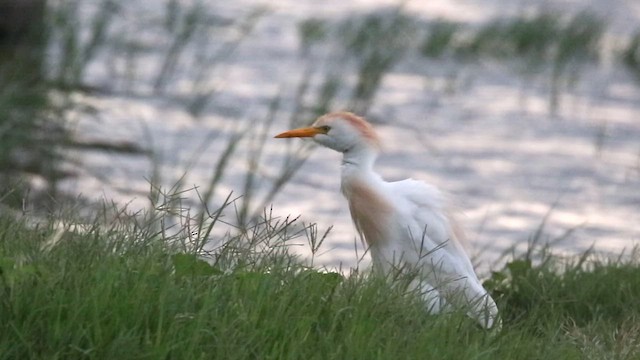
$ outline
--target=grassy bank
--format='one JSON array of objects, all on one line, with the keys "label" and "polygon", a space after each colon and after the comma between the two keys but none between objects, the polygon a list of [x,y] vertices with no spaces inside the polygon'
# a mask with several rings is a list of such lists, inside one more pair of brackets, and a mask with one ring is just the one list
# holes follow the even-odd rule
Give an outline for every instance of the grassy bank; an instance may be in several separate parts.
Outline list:
[{"label": "grassy bank", "polygon": [[295,235],[295,221],[270,219],[255,222],[253,227],[229,236],[215,252],[213,265],[198,259],[179,235],[170,237],[155,224],[122,217],[118,222],[80,228],[61,225],[60,219],[34,227],[19,219],[3,217],[0,221],[0,359],[60,358],[131,359],[309,359],[404,359],[423,358],[456,359],[637,359],[640,353],[640,268],[632,261],[608,262],[576,259],[566,262],[547,255],[537,266],[526,259],[515,259],[486,283],[497,299],[504,318],[501,331],[484,332],[462,314],[426,315],[417,297],[403,291],[402,280],[394,286],[360,273],[348,277],[305,267],[281,245]]}]

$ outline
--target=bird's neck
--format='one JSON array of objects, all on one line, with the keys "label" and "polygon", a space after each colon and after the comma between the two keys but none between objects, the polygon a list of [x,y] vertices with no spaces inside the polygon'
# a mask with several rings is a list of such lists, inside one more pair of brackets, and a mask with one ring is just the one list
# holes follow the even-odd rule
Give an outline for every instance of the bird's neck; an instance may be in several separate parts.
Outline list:
[{"label": "bird's neck", "polygon": [[346,177],[357,176],[366,173],[373,173],[373,166],[377,157],[377,151],[369,147],[354,147],[343,153],[342,166],[342,173],[343,181]]}]

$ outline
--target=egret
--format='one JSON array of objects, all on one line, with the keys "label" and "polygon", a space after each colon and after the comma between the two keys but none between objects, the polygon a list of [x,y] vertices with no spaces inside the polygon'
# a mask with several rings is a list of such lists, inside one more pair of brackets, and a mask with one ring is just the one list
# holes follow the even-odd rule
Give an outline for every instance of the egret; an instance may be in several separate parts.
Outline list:
[{"label": "egret", "polygon": [[445,198],[437,188],[423,182],[411,179],[386,183],[372,168],[380,150],[380,140],[373,128],[365,119],[349,112],[333,112],[320,117],[309,127],[294,129],[278,134],[275,138],[311,138],[319,144],[342,153],[341,180],[341,191],[347,200],[353,222],[361,240],[367,245],[375,270],[387,275],[398,269],[406,267],[416,270],[419,275],[412,285],[421,291],[423,299],[431,313],[437,313],[452,308],[466,309],[468,315],[485,328],[491,328],[498,320],[498,310],[494,301],[483,287],[461,242],[463,233],[448,210]]}]

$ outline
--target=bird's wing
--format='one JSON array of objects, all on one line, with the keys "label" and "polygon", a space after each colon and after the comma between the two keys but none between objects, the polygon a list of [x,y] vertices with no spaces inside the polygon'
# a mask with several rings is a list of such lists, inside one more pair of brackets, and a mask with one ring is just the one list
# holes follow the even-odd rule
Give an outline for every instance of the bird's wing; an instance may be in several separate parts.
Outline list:
[{"label": "bird's wing", "polygon": [[447,279],[452,280],[456,278],[467,278],[472,281],[479,282],[470,260],[464,248],[460,242],[462,232],[456,223],[452,221],[448,213],[444,196],[438,189],[423,182],[410,179],[388,183],[389,189],[397,201],[397,205],[402,213],[399,220],[408,233],[408,245],[428,256],[430,261],[437,263],[440,272],[446,275]]},{"label": "bird's wing", "polygon": [[469,306],[468,314],[477,320],[484,328],[491,328],[497,317],[498,311],[495,303],[483,287],[476,275],[470,260],[459,240],[447,213],[445,201],[442,194],[434,187],[419,181],[410,179],[396,182],[388,183],[388,188],[396,202],[396,206],[399,211],[399,226],[404,226],[407,230],[406,235],[397,240],[404,242],[404,252],[409,254],[416,249],[422,252],[414,258],[415,264],[421,268],[427,281],[441,293],[451,302],[460,306]]}]

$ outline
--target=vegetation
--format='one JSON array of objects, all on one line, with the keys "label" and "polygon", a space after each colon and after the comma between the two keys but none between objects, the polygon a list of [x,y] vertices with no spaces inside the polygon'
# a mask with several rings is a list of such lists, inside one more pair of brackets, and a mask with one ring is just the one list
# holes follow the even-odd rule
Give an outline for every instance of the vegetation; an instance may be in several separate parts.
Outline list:
[{"label": "vegetation", "polygon": [[358,271],[347,275],[307,267],[286,251],[286,243],[305,235],[317,252],[322,240],[313,228],[300,226],[295,219],[275,219],[267,212],[248,227],[217,238],[219,246],[207,253],[197,244],[222,224],[214,215],[205,217],[199,233],[191,228],[167,228],[172,212],[159,209],[152,213],[131,215],[124,209],[105,208],[120,215],[106,224],[102,213],[90,225],[80,226],[73,221],[73,211],[34,226],[29,219],[0,218],[0,359],[36,358],[93,359],[121,358],[182,359],[207,358],[240,359],[269,358],[285,359],[314,358],[392,359],[403,358],[482,359],[508,358],[513,359],[636,359],[640,354],[640,269],[636,253],[631,261],[588,260],[586,255],[567,262],[545,253],[535,265],[527,256],[512,260],[485,283],[498,301],[503,318],[502,330],[484,331],[462,313],[428,315],[416,294],[408,292],[401,277],[392,284]]},{"label": "vegetation", "polygon": [[437,20],[430,24],[428,31],[421,45],[420,50],[421,54],[427,57],[439,58],[456,47],[454,43],[456,33],[460,28],[460,24],[442,20]]},{"label": "vegetation", "polygon": [[416,36],[417,28],[415,19],[403,13],[401,7],[387,11],[376,12],[366,15],[361,18],[350,18],[340,25],[340,34],[347,57],[356,60],[357,81],[351,96],[351,102],[348,108],[359,114],[365,114],[371,105],[376,92],[383,78],[414,44]]},{"label": "vegetation", "polygon": [[586,12],[583,12],[576,15],[566,26],[560,34],[557,45],[557,49],[554,55],[551,76],[550,113],[556,115],[559,106],[562,82],[570,84],[578,79],[581,67],[587,62],[597,60],[599,57],[601,39],[604,33],[605,27],[604,22],[594,15]]},{"label": "vegetation", "polygon": [[622,52],[622,62],[636,77],[640,82],[640,30],[638,30],[629,42],[626,48]]},{"label": "vegetation", "polygon": [[[3,85],[0,91],[0,184],[8,184],[22,194],[27,191],[27,186],[22,183],[23,178],[29,176],[38,176],[42,180],[44,191],[54,195],[56,190],[55,184],[63,175],[56,167],[61,153],[54,146],[66,140],[66,134],[54,116],[44,117],[45,109],[49,106],[43,72],[43,55],[46,42],[43,27],[43,4],[38,1],[26,1],[20,4],[13,4],[7,1],[0,1],[0,11],[3,15],[0,21],[0,81]],[[20,208],[21,195],[16,196],[12,193],[7,193],[4,202]],[[32,194],[36,196],[43,194]]]},{"label": "vegetation", "polygon": [[530,16],[522,16],[509,19],[496,19],[482,26],[466,39],[462,39],[456,24],[444,22],[435,23],[427,34],[422,47],[422,54],[428,57],[438,57],[448,48],[449,55],[464,59],[488,58],[515,65],[519,73],[524,75],[526,83],[530,83],[533,77],[548,73],[549,81],[549,113],[556,116],[560,105],[560,98],[564,88],[570,88],[578,80],[582,66],[598,61],[601,49],[601,42],[606,26],[600,18],[588,12],[581,12],[569,18],[564,18],[558,14],[541,12]]}]

